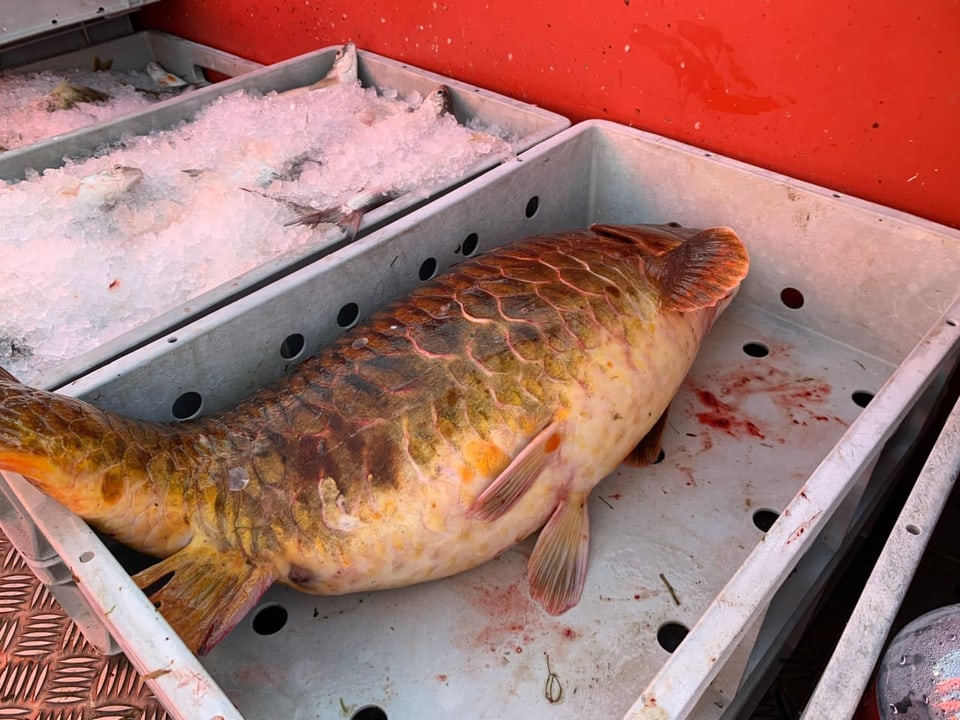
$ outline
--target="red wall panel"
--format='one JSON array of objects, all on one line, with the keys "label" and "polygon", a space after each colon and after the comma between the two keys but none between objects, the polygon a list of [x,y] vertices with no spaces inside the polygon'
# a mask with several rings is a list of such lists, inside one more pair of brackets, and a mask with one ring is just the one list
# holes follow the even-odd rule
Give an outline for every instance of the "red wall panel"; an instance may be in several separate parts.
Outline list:
[{"label": "red wall panel", "polygon": [[660,0],[606,0],[590,3],[507,0],[374,2],[370,0],[253,0],[165,0],[140,12],[143,26],[158,28],[263,62],[272,62],[352,38],[358,46],[537,104],[579,120],[596,116],[635,126],[960,228],[960,2],[956,0],[883,0],[848,4],[827,0]]}]

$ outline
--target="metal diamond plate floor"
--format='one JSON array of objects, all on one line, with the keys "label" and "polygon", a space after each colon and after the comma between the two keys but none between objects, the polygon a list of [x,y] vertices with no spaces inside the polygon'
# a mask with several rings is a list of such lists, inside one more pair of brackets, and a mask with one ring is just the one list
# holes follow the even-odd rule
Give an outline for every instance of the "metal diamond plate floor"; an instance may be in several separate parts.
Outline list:
[{"label": "metal diamond plate floor", "polygon": [[103,656],[87,643],[78,629],[50,593],[33,574],[6,537],[0,532],[0,718],[40,720],[168,720],[168,715],[123,655]]}]

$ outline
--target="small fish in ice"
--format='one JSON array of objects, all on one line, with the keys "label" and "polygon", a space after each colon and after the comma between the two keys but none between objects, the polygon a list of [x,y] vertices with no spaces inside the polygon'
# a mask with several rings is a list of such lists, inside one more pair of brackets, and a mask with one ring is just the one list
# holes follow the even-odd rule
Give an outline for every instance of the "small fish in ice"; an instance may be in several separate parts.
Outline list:
[{"label": "small fish in ice", "polygon": [[386,204],[405,194],[404,192],[393,188],[371,188],[358,193],[340,205],[318,210],[311,210],[304,212],[296,219],[286,222],[285,226],[296,225],[305,225],[311,227],[315,227],[321,224],[332,224],[336,225],[346,232],[349,239],[353,239],[356,235],[363,217],[369,211]]},{"label": "small fish in ice", "polygon": [[108,209],[114,206],[142,181],[143,173],[139,168],[121,165],[117,165],[110,169],[83,177],[76,185],[61,192],[61,194],[76,197],[78,203],[83,206]]},{"label": "small fish in ice", "polygon": [[311,91],[337,85],[357,84],[358,80],[358,60],[356,47],[354,43],[348,42],[337,51],[332,67],[322,79],[308,86]]},{"label": "small fish in ice", "polygon": [[669,406],[716,318],[729,303],[748,270],[747,249],[732,230],[597,225],[585,230],[533,236],[467,259],[377,312],[292,372],[230,410],[178,423],[145,422],[112,413],[77,399],[28,387],[0,369],[0,470],[20,473],[101,531],[136,549],[164,559],[133,577],[189,647],[202,655],[235,626],[275,581],[308,593],[335,595],[399,587],[454,575],[485,563],[540,529],[528,566],[529,593],[550,614],[563,613],[578,603],[588,580],[590,492],[624,460],[641,466],[656,460]]},{"label": "small fish in ice", "polygon": [[187,81],[169,72],[153,60],[146,65],[145,70],[147,74],[160,89],[167,90],[184,87],[188,85]]},{"label": "small fish in ice", "polygon": [[439,85],[425,97],[421,104],[414,112],[424,112],[431,116],[438,117],[448,114],[453,115],[453,103],[452,94],[449,88],[445,85]]},{"label": "small fish in ice", "polygon": [[74,108],[79,103],[101,103],[110,100],[110,94],[82,85],[74,85],[65,80],[63,80],[45,96],[41,100],[41,106],[49,112]]}]

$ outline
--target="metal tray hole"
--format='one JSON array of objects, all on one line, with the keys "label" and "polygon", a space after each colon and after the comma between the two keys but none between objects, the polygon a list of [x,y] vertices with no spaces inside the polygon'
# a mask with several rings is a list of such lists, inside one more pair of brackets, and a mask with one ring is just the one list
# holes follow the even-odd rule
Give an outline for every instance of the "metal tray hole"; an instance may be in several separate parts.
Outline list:
[{"label": "metal tray hole", "polygon": [[477,233],[469,233],[464,239],[457,251],[465,256],[469,256],[476,252],[478,245],[478,241],[479,239]]},{"label": "metal tray hole", "polygon": [[528,200],[525,209],[525,216],[528,218],[532,218],[536,214],[539,207],[539,197],[535,195]]},{"label": "metal tray hole", "polygon": [[860,407],[865,408],[873,398],[874,394],[867,391],[859,390],[852,393],[851,397],[854,403]]},{"label": "metal tray hole", "polygon": [[375,705],[369,705],[359,709],[351,716],[351,720],[388,720],[388,715],[383,709]]},{"label": "metal tray hole", "polygon": [[289,360],[293,359],[301,353],[305,345],[305,339],[303,335],[299,333],[292,333],[283,340],[280,347],[280,353],[283,358]]},{"label": "metal tray hole", "polygon": [[779,516],[779,513],[770,509],[760,509],[753,513],[752,520],[754,525],[763,532],[769,531]]},{"label": "metal tray hole", "polygon": [[912,524],[907,524],[905,529],[909,534],[914,535],[920,535],[922,531],[921,528],[916,525]]},{"label": "metal tray hole", "polygon": [[668,652],[672,653],[677,649],[690,630],[687,627],[677,622],[667,622],[657,630],[657,640],[661,647]]},{"label": "metal tray hole", "polygon": [[958,324],[956,320],[952,319],[947,319],[946,322],[947,325],[953,327],[957,327]]},{"label": "metal tray hole", "polygon": [[766,357],[769,353],[769,349],[765,344],[758,342],[749,342],[744,344],[742,349],[744,353],[751,357],[757,358]]},{"label": "metal tray hole", "polygon": [[94,559],[95,555],[93,551],[85,551],[79,555],[79,561],[82,563],[86,563],[91,561]]},{"label": "metal tray hole", "polygon": [[432,257],[427,257],[421,264],[418,274],[421,281],[425,281],[430,279],[435,275],[437,268],[437,263],[436,259]]},{"label": "metal tray hole", "polygon": [[283,606],[276,604],[272,604],[264,607],[257,611],[252,620],[252,628],[257,634],[264,635],[271,635],[277,633],[285,626],[288,619],[288,612]]},{"label": "metal tray hole", "polygon": [[804,297],[801,291],[792,287],[785,287],[780,294],[780,299],[785,306],[790,309],[798,309],[804,306]]},{"label": "metal tray hole", "polygon": [[359,307],[356,303],[350,302],[341,307],[337,315],[337,322],[340,327],[345,329],[350,327],[355,324],[359,316]]},{"label": "metal tray hole", "polygon": [[189,419],[197,414],[202,406],[202,397],[199,392],[191,391],[187,391],[175,399],[172,406],[171,411],[174,417],[179,420]]}]

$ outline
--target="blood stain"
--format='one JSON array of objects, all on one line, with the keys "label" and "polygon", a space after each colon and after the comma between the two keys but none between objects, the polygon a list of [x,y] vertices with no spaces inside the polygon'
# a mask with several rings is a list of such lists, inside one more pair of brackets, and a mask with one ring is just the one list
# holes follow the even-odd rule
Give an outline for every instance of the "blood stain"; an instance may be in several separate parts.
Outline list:
[{"label": "blood stain", "polygon": [[449,677],[445,674],[438,674],[436,677],[439,682],[446,683]]},{"label": "blood stain", "polygon": [[705,425],[724,432],[734,438],[740,438],[747,434],[760,439],[765,439],[765,435],[756,423],[738,416],[737,411],[730,405],[719,400],[711,391],[700,388],[695,388],[698,399],[709,411],[696,414],[697,419]]}]

